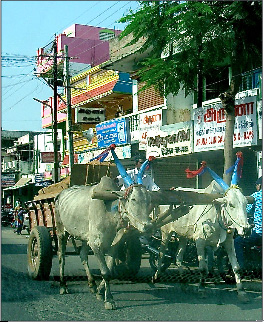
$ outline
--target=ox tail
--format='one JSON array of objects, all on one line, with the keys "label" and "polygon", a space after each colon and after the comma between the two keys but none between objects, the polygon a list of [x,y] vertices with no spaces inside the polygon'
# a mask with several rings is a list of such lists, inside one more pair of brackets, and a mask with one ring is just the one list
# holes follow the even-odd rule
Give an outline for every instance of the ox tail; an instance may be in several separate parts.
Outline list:
[{"label": "ox tail", "polygon": [[115,163],[120,174],[124,181],[126,187],[128,187],[132,185],[133,184],[133,180],[131,178],[127,173],[125,169],[118,158],[114,150],[115,149],[115,145],[111,145],[111,150]]}]

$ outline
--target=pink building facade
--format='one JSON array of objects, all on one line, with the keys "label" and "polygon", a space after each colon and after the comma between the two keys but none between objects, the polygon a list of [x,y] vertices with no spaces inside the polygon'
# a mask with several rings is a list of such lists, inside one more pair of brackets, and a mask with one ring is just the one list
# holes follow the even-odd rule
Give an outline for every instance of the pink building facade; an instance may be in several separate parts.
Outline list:
[{"label": "pink building facade", "polygon": [[[63,52],[65,45],[68,45],[68,53],[71,58],[70,62],[89,64],[93,67],[102,63],[109,59],[109,42],[108,40],[118,35],[123,31],[119,30],[109,29],[98,27],[88,26],[84,25],[74,24],[63,31],[63,33],[56,36],[58,56]],[[52,57],[44,57],[48,49],[42,48],[37,49],[37,73],[45,73],[49,71],[53,65],[53,61]],[[58,58],[58,64],[62,59],[63,58]]]}]

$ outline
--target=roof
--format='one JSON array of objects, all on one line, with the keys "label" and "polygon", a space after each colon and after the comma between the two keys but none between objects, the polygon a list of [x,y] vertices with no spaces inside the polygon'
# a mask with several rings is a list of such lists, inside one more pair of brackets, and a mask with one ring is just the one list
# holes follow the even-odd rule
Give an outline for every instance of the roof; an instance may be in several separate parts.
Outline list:
[{"label": "roof", "polygon": [[17,183],[13,186],[3,189],[4,190],[13,190],[21,188],[28,185],[29,183],[32,179],[30,178],[23,178],[19,179]]}]

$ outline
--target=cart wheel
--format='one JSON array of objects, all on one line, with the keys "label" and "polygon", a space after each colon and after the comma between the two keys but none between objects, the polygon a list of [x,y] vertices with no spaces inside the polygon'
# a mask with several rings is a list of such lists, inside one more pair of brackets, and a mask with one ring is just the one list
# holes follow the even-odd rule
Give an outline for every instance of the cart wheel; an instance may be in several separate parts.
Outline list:
[{"label": "cart wheel", "polygon": [[52,246],[51,237],[46,227],[42,226],[35,226],[31,231],[28,243],[27,255],[28,259],[28,271],[29,275],[32,279],[41,280],[45,280],[49,279],[49,275],[51,270],[52,264]]},{"label": "cart wheel", "polygon": [[136,236],[129,237],[123,242],[121,243],[118,254],[118,259],[115,264],[114,269],[115,273],[120,277],[124,276],[125,277],[132,277],[136,275],[140,269],[141,264],[142,252],[141,243],[139,239],[139,236],[135,235]]}]

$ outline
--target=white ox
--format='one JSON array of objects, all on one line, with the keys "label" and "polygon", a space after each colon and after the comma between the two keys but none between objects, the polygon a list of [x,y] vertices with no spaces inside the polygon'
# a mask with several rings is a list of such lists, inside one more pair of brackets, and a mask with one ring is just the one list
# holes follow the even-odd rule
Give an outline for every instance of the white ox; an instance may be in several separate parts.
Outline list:
[{"label": "white ox", "polygon": [[[236,228],[239,235],[245,235],[251,227],[247,220],[246,208],[247,200],[238,187],[233,185],[226,192],[224,197],[215,199],[215,204],[209,205],[197,205],[192,208],[189,213],[172,222],[161,227],[162,237],[162,243],[160,249],[160,256],[158,262],[158,269],[154,277],[156,280],[161,270],[162,258],[166,249],[169,239],[174,231],[185,240],[179,246],[178,254],[176,258],[178,266],[180,265],[183,257],[184,249],[184,243],[189,239],[195,240],[196,244],[197,252],[201,277],[199,291],[203,291],[205,280],[205,275],[208,270],[206,259],[206,252],[205,248],[210,245],[215,251],[220,244],[225,248],[235,276],[238,295],[241,300],[246,300],[245,293],[242,288],[241,277],[240,279],[239,268],[235,253],[233,235]],[[202,191],[205,193],[221,193],[224,191],[217,182],[213,181],[207,188]]]},{"label": "white ox", "polygon": [[[97,288],[97,298],[104,301],[106,309],[115,309],[115,304],[110,289],[109,281],[112,273],[114,260],[117,255],[118,249],[118,243],[124,229],[123,223],[128,224],[143,234],[151,230],[153,226],[149,216],[153,208],[151,200],[151,192],[147,191],[145,187],[140,184],[142,180],[140,175],[138,179],[138,184],[133,184],[131,180],[117,158],[114,151],[112,152],[119,171],[129,187],[125,192],[118,192],[113,180],[107,177],[103,177],[98,185],[88,186],[74,186],[64,190],[58,195],[55,201],[55,212],[58,241],[58,253],[60,268],[60,294],[68,293],[64,276],[65,252],[67,239],[70,235],[78,239],[82,240],[83,243],[80,255],[87,274],[89,286],[94,293],[96,287],[94,279],[89,269],[88,263],[87,244],[89,245],[97,259],[103,280]],[[113,199],[108,200],[94,199],[96,191],[105,194],[116,195],[117,200],[113,201]],[[106,262],[105,256],[110,256]],[[139,173],[143,174],[144,168]]]}]

